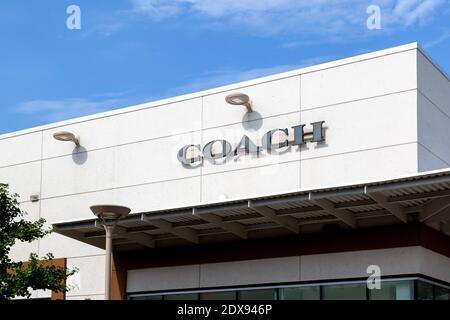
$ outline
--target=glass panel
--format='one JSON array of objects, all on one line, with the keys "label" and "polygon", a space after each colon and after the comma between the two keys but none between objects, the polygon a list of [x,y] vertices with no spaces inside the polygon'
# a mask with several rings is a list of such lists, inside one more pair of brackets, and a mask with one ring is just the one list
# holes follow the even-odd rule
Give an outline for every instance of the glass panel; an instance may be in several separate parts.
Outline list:
[{"label": "glass panel", "polygon": [[433,294],[433,285],[429,283],[419,280],[417,280],[417,296],[418,300],[433,300],[434,295]]},{"label": "glass panel", "polygon": [[164,300],[198,300],[199,297],[198,293],[188,293],[184,294],[176,294],[166,295],[164,296]]},{"label": "glass panel", "polygon": [[259,289],[257,290],[250,290],[238,291],[238,294],[239,300],[276,300],[276,289]]},{"label": "glass panel", "polygon": [[128,299],[133,300],[162,300],[163,296],[161,295],[151,295],[147,296],[139,296],[131,297]]},{"label": "glass panel", "polygon": [[236,300],[236,291],[223,291],[219,292],[207,292],[201,293],[201,300]]},{"label": "glass panel", "polygon": [[381,281],[381,289],[373,289],[369,290],[369,300],[413,300],[413,281],[385,281],[387,282]]},{"label": "glass panel", "polygon": [[366,300],[366,283],[362,284],[355,284],[333,285],[327,285],[323,286],[323,299],[326,300]]},{"label": "glass panel", "polygon": [[442,287],[436,286],[435,287],[435,300],[450,300],[450,289]]},{"label": "glass panel", "polygon": [[281,289],[281,295],[282,299],[287,300],[320,300],[320,287],[318,286],[313,286],[309,287],[297,287],[285,288]]},{"label": "glass panel", "polygon": [[365,282],[348,284],[318,285],[312,285],[293,287],[259,289],[247,290],[236,290],[195,293],[159,294],[153,295],[129,296],[129,300],[234,300],[274,300],[278,299],[289,300],[320,300],[322,293],[322,299],[327,300],[365,300],[367,295],[370,300],[412,300],[415,296],[420,300],[450,300],[450,289],[421,280],[392,280],[392,281],[381,281],[381,289],[376,289],[368,290]]}]

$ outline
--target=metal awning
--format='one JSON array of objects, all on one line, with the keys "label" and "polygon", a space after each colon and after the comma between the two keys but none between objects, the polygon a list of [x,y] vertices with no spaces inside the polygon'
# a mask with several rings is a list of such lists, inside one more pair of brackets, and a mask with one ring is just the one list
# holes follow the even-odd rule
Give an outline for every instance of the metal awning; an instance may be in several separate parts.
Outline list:
[{"label": "metal awning", "polygon": [[[252,239],[292,234],[320,232],[326,228],[359,228],[390,224],[415,222],[419,221],[445,234],[450,235],[450,169],[390,180],[296,192],[174,209],[135,213],[117,223],[113,241],[114,249],[120,251],[149,248],[175,246],[189,244],[209,243],[242,239]],[[54,230],[58,233],[104,249],[104,230],[98,220],[94,219],[57,223],[53,224]]]}]

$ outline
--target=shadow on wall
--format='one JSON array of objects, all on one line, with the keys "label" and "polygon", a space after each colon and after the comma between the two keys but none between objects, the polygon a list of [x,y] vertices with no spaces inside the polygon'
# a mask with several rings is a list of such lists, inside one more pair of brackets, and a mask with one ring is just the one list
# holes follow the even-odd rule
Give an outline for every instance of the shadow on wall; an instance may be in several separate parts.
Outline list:
[{"label": "shadow on wall", "polygon": [[242,119],[242,125],[245,130],[251,131],[255,131],[259,130],[262,126],[263,122],[262,117],[262,115],[256,111],[252,111],[254,112],[246,112]]},{"label": "shadow on wall", "polygon": [[79,146],[75,148],[72,153],[72,158],[75,164],[80,165],[84,164],[87,160],[88,156],[87,150],[83,147],[81,146]]}]

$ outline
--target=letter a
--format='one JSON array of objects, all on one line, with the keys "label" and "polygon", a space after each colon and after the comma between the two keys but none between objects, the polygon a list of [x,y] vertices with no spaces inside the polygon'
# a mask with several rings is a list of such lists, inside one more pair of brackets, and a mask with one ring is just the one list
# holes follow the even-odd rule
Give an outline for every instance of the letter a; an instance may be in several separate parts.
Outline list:
[{"label": "letter a", "polygon": [[66,23],[66,25],[69,30],[77,29],[81,29],[81,11],[79,6],[75,5],[71,5],[67,7],[66,13],[71,15],[67,18]]},{"label": "letter a", "polygon": [[370,30],[377,29],[381,29],[381,10],[379,6],[375,5],[369,5],[371,6],[367,7],[366,13],[371,15],[367,18],[366,24],[368,29]]},{"label": "letter a", "polygon": [[379,266],[377,265],[369,265],[366,270],[367,274],[370,274],[367,280],[367,288],[370,290],[377,289],[381,289],[381,279],[380,281],[381,275],[381,270]]}]

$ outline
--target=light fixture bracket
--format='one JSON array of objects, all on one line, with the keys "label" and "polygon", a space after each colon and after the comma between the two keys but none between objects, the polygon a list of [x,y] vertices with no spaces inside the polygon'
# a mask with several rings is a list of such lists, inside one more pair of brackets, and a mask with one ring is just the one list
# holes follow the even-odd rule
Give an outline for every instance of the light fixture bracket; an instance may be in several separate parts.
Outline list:
[{"label": "light fixture bracket", "polygon": [[241,93],[234,93],[227,95],[225,98],[226,102],[232,105],[242,105],[246,107],[247,108],[247,112],[252,112],[253,110],[252,106],[252,102],[250,98],[247,94]]},{"label": "light fixture bracket", "polygon": [[76,136],[72,133],[67,131],[60,131],[53,134],[54,139],[61,141],[72,141],[78,148],[80,145],[80,138]]}]

